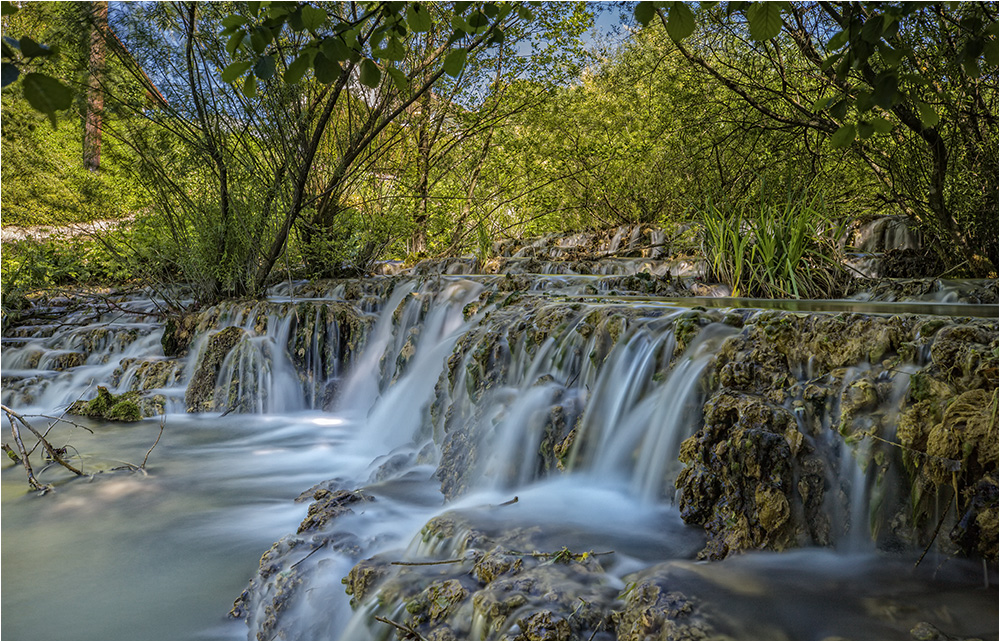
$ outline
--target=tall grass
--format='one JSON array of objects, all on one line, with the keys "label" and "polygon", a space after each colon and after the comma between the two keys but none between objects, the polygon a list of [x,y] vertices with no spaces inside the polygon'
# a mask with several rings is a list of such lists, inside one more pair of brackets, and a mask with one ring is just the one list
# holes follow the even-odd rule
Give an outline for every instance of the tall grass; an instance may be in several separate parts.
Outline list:
[{"label": "tall grass", "polygon": [[829,214],[822,194],[788,189],[784,201],[776,203],[768,198],[762,184],[756,197],[742,203],[717,205],[709,200],[698,212],[704,224],[703,246],[714,278],[731,286],[734,296],[750,296],[772,298],[820,298],[842,296],[845,277],[835,241],[844,233],[845,223],[836,223]]}]

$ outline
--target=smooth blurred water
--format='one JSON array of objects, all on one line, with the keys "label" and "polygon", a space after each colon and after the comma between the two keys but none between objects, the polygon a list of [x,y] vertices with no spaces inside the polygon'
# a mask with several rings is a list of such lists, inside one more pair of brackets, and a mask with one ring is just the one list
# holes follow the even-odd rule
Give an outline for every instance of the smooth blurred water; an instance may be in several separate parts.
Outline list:
[{"label": "smooth blurred water", "polygon": [[[41,482],[54,484],[57,489],[43,497],[28,491],[23,469],[4,458],[2,477],[2,638],[9,639],[246,639],[246,626],[224,617],[255,570],[261,553],[283,534],[294,531],[306,512],[306,504],[291,501],[304,490],[333,475],[338,464],[350,471],[351,461],[338,461],[336,453],[352,433],[353,426],[331,415],[302,414],[282,416],[168,416],[161,440],[148,459],[147,474],[123,471],[76,479],[56,466],[36,471]],[[90,423],[95,435],[74,427],[57,428],[50,436],[55,445],[70,444],[81,453],[84,472],[115,467],[118,459],[138,465],[159,432],[159,422],[147,421],[140,424],[113,425]]]}]

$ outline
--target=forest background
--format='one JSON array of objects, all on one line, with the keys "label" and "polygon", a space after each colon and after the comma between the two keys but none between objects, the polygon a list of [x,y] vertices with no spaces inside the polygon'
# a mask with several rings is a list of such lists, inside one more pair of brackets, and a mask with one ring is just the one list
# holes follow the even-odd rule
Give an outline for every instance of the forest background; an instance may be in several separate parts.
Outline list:
[{"label": "forest background", "polygon": [[[4,310],[22,305],[24,293],[39,288],[90,282],[151,286],[164,293],[177,282],[191,286],[200,304],[231,296],[259,296],[274,280],[368,274],[378,261],[472,254],[485,261],[497,239],[640,223],[676,231],[673,251],[705,252],[719,279],[757,294],[822,296],[824,287],[773,287],[775,271],[801,272],[829,260],[836,236],[849,222],[889,215],[905,216],[921,230],[931,271],[952,276],[996,277],[998,259],[997,5],[992,3],[682,2],[602,3],[135,3],[3,2],[2,226],[58,226],[58,235],[17,237],[2,244]],[[620,26],[613,36],[589,36],[601,11]],[[120,224],[80,227],[76,224],[107,220]],[[745,274],[772,275],[751,283]]]}]

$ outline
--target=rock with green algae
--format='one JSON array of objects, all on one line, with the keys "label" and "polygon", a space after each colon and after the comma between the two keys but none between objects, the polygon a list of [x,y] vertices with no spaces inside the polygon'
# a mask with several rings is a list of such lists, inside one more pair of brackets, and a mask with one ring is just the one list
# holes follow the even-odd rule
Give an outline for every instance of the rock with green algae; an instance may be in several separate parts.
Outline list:
[{"label": "rock with green algae", "polygon": [[[593,552],[574,553],[566,549],[539,553],[539,545],[547,538],[538,527],[508,527],[500,514],[492,515],[466,511],[452,511],[430,520],[422,531],[423,550],[450,557],[439,564],[420,561],[398,563],[392,554],[382,554],[358,563],[344,581],[356,607],[367,601],[373,631],[379,627],[373,616],[381,615],[413,629],[426,639],[508,639],[525,640],[586,639],[600,631],[610,631],[611,611],[617,591],[612,588]],[[400,633],[386,628],[387,636]]]},{"label": "rock with green algae", "polygon": [[[705,403],[705,426],[682,446],[681,458],[687,466],[677,480],[686,521],[706,526],[711,540],[702,555],[716,559],[737,551],[759,548],[776,549],[803,543],[829,545],[841,526],[831,529],[828,505],[847,502],[845,491],[826,482],[840,470],[843,452],[822,445],[836,442],[827,431],[835,428],[847,442],[865,446],[855,449],[861,465],[874,465],[879,481],[901,474],[912,489],[912,498],[878,489],[881,530],[873,534],[888,545],[926,546],[933,536],[930,511],[941,504],[940,493],[957,488],[961,501],[958,514],[970,528],[956,531],[965,544],[959,547],[940,536],[936,545],[945,552],[965,552],[996,560],[996,502],[972,501],[973,488],[995,487],[996,453],[997,323],[985,320],[961,321],[914,316],[885,317],[761,312],[748,318],[744,332],[725,341],[707,377],[721,389]],[[931,362],[916,369],[901,410],[888,402],[898,400],[897,372],[929,353]],[[792,420],[743,413],[762,402],[787,410]],[[761,466],[770,469],[776,483],[750,488],[747,482]],[[762,461],[759,441],[780,442],[763,434],[783,435],[789,449],[767,449]],[[758,434],[748,441],[746,437],[751,424]]]},{"label": "rock with green algae", "polygon": [[130,392],[120,395],[112,395],[105,386],[98,386],[96,397],[89,401],[79,400],[73,403],[67,411],[68,414],[92,417],[114,422],[133,422],[140,421],[143,417],[138,393]]},{"label": "rock with green algae", "polygon": [[[997,561],[997,514],[998,443],[998,338],[995,325],[977,321],[945,324],[934,333],[930,352],[931,362],[913,376],[906,407],[899,418],[898,438],[902,449],[902,459],[911,478],[911,507],[914,537],[922,542],[931,541],[936,530],[949,535],[936,537],[937,546],[946,552],[980,556],[990,561]],[[936,514],[941,503],[956,504],[956,511],[949,513],[939,530]]]}]

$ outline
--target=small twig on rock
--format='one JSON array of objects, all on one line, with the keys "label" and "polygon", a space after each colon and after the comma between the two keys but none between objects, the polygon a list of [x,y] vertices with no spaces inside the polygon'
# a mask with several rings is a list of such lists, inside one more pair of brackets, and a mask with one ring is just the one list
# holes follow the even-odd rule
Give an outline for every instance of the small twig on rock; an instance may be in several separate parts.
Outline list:
[{"label": "small twig on rock", "polygon": [[518,496],[515,496],[514,498],[505,502],[496,505],[496,507],[501,507],[511,505],[516,503],[519,501]]},{"label": "small twig on rock", "polygon": [[382,616],[375,616],[376,620],[395,627],[407,633],[417,639],[426,642],[426,638],[412,628],[406,625],[398,623]]}]

